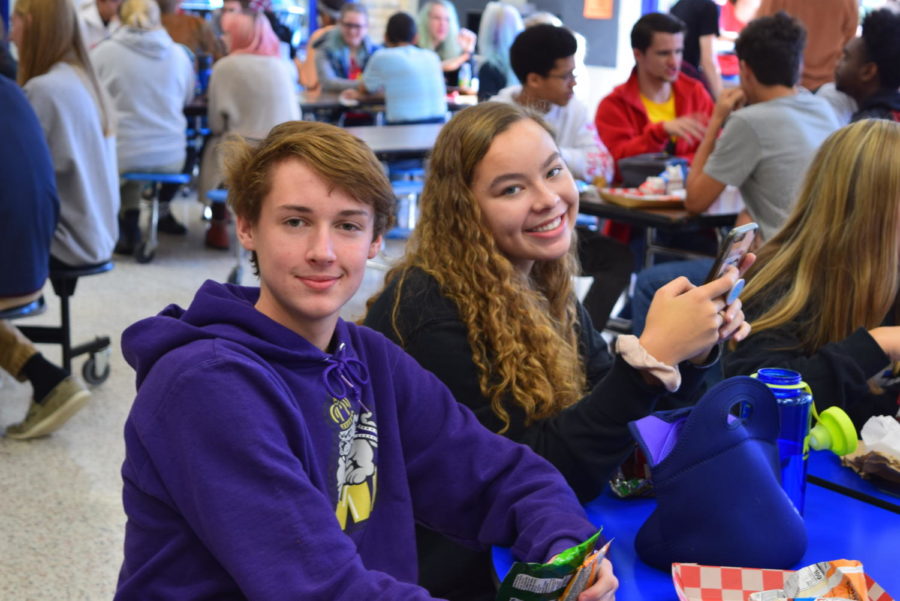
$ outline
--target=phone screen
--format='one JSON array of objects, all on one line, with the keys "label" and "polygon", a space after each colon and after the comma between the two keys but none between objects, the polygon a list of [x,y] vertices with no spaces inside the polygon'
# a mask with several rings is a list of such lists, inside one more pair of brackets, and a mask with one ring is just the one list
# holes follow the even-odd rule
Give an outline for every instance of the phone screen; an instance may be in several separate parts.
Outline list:
[{"label": "phone screen", "polygon": [[738,268],[743,258],[752,246],[758,226],[756,223],[749,223],[731,230],[725,240],[713,266],[705,281],[709,282],[720,277],[730,264]]}]

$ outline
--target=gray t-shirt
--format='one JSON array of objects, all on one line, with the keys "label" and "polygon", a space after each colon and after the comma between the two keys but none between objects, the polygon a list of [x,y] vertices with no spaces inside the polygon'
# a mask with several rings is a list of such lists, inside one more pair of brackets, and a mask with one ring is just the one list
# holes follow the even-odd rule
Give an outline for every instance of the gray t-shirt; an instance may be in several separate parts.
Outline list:
[{"label": "gray t-shirt", "polygon": [[793,95],[751,105],[734,112],[728,119],[703,172],[720,182],[739,187],[747,210],[760,227],[760,235],[765,240],[770,239],[785,222],[794,205],[798,189],[810,161],[821,144],[839,125],[833,110],[828,102],[805,91]]}]

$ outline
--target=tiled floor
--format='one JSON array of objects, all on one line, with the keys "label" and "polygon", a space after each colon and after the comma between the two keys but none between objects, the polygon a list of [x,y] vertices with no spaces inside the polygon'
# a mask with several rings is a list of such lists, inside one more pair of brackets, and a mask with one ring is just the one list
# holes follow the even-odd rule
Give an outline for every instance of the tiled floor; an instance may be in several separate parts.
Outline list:
[{"label": "tiled floor", "polygon": [[[190,226],[187,238],[162,237],[155,261],[141,266],[131,259],[117,260],[114,271],[80,280],[73,301],[73,338],[79,343],[99,333],[112,338],[111,375],[107,381],[95,389],[88,405],[58,432],[47,438],[22,443],[0,437],[0,600],[89,601],[112,599],[121,558],[125,517],[121,505],[121,480],[119,472],[124,454],[122,428],[134,395],[134,375],[120,354],[119,339],[123,328],[173,302],[185,306],[204,279],[225,280],[235,263],[234,254],[205,249],[202,243],[204,226],[199,219],[199,205],[186,199],[175,204],[175,214]],[[22,385],[0,372],[0,427],[22,420],[31,394],[30,385]],[[344,317],[354,319],[363,314],[365,300],[380,287],[383,272],[370,268],[359,292],[345,308]],[[49,284],[45,291],[48,309],[43,315],[16,323],[58,324],[58,305]],[[59,347],[41,346],[42,351],[53,361],[59,361]],[[254,279],[247,265],[243,283],[252,284]],[[394,257],[403,250],[394,243],[389,252]],[[84,357],[76,359],[74,368],[80,372]]]}]

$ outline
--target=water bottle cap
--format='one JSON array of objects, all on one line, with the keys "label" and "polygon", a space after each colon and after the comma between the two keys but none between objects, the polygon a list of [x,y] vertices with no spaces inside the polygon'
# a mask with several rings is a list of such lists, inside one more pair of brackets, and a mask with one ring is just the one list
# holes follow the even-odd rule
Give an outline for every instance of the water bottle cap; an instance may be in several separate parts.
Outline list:
[{"label": "water bottle cap", "polygon": [[857,444],[857,435],[855,427],[847,414],[841,408],[833,406],[819,413],[817,424],[811,429],[809,437],[810,447],[817,450],[828,449],[837,455],[846,455],[856,450]]}]

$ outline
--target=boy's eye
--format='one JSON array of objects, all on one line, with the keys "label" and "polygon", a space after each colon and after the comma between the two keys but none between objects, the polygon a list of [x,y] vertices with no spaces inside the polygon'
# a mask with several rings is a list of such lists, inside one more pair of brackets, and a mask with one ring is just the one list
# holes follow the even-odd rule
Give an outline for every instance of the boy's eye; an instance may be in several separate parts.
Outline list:
[{"label": "boy's eye", "polygon": [[361,231],[363,228],[359,225],[355,223],[350,222],[340,223],[339,228],[346,231]]},{"label": "boy's eye", "polygon": [[289,218],[284,221],[285,225],[293,228],[301,226],[303,224],[303,220],[299,218],[295,217],[293,218]]}]

